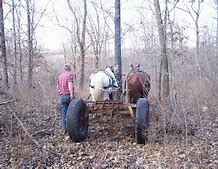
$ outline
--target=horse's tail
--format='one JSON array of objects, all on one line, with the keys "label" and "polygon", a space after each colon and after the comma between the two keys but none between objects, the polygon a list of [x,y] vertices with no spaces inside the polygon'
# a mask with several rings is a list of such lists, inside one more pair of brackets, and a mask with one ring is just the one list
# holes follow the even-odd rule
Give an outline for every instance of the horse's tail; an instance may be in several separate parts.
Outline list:
[{"label": "horse's tail", "polygon": [[91,84],[90,89],[90,93],[92,97],[93,102],[94,101],[98,101],[103,99],[103,89],[102,91],[103,86],[101,82],[97,81],[92,81]]},{"label": "horse's tail", "polygon": [[96,84],[95,92],[95,96],[96,100],[103,100],[103,92],[105,92],[101,89],[103,89],[103,85],[100,83],[96,83],[95,86]]}]

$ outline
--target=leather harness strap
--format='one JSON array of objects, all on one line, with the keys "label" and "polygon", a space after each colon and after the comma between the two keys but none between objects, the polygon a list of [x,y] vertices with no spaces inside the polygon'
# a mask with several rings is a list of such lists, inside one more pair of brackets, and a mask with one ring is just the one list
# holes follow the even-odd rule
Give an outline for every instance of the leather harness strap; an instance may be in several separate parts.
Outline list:
[{"label": "leather harness strap", "polygon": [[[117,87],[115,84],[116,80],[108,71],[104,70],[101,72],[104,72],[107,76],[109,80],[109,82],[108,86],[104,86],[103,89],[106,89],[112,87]],[[92,88],[94,88],[94,86],[88,85]],[[97,73],[97,72],[96,71],[96,73]]]},{"label": "leather harness strap", "polygon": [[[148,91],[145,86],[145,84],[146,82],[143,83],[141,78],[139,77],[140,82],[144,90],[143,91],[143,96],[146,96],[146,92],[148,92]],[[134,71],[129,74],[128,73],[127,80],[128,82],[134,74],[138,72],[144,72],[140,70],[136,70]]]},{"label": "leather harness strap", "polygon": [[109,80],[109,85],[107,86],[102,87],[105,89],[112,87],[118,87],[116,86],[115,86],[115,82],[116,82],[115,78],[108,72],[106,70],[102,71],[108,76]]}]

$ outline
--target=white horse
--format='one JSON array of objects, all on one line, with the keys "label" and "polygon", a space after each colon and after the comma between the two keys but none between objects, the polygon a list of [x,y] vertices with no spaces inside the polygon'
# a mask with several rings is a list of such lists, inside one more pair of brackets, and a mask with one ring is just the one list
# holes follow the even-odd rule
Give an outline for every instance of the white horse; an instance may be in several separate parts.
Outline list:
[{"label": "white horse", "polygon": [[114,74],[113,68],[111,67],[107,67],[105,70],[99,71],[90,75],[90,92],[92,101],[100,101],[109,100],[113,100],[113,93],[117,91],[118,89],[118,84]]}]

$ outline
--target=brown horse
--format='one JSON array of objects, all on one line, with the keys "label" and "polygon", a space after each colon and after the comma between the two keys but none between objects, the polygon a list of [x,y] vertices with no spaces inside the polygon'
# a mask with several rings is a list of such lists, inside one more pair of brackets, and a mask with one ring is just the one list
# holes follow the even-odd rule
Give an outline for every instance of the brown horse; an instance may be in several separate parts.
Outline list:
[{"label": "brown horse", "polygon": [[[126,81],[125,86],[127,86],[128,101],[130,103],[136,103],[139,98],[143,97],[147,97],[150,89],[150,76],[145,72],[139,69],[140,65],[139,65],[136,67],[134,67],[131,63],[131,71],[127,74],[127,78]],[[127,82],[127,85],[126,84]]]}]

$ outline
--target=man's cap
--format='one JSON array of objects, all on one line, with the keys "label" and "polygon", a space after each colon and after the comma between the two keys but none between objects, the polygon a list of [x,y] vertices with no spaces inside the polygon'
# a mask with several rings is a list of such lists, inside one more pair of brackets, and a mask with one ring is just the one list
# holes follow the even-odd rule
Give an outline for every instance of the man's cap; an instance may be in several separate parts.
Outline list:
[{"label": "man's cap", "polygon": [[65,64],[64,66],[64,70],[66,70],[70,71],[71,69],[71,65],[69,64]]}]

